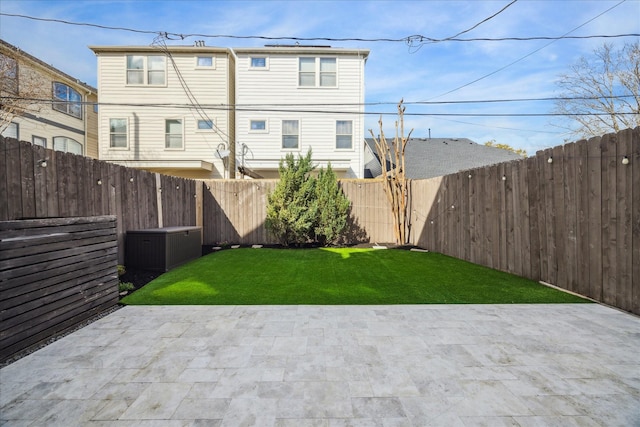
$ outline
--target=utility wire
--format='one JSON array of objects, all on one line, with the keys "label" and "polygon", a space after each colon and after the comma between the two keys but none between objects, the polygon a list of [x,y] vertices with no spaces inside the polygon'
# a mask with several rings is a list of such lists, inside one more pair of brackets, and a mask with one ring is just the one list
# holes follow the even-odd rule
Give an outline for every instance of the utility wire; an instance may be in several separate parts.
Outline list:
[{"label": "utility wire", "polygon": [[539,48],[516,60],[492,72],[465,84],[429,99],[432,100],[452,93],[469,86],[495,74],[529,57],[543,49],[547,47],[558,40],[561,39],[605,14],[617,7],[627,0],[623,0],[609,8],[587,21],[577,27],[576,27],[557,39],[553,40]]},{"label": "utility wire", "polygon": [[319,41],[334,42],[378,42],[405,43],[411,46],[420,45],[426,43],[451,42],[473,42],[480,41],[484,42],[552,40],[573,39],[612,38],[633,37],[639,37],[640,33],[632,33],[608,35],[571,36],[565,35],[556,37],[542,36],[520,37],[482,38],[468,38],[462,39],[454,37],[450,38],[436,38],[418,34],[397,38],[366,38],[348,37],[344,38],[322,37],[265,36],[259,35],[252,35],[242,36],[227,34],[178,33],[154,30],[144,30],[125,27],[108,26],[104,25],[71,21],[51,18],[41,18],[27,15],[6,13],[2,12],[0,16],[13,17],[38,21],[58,23],[68,25],[83,26],[109,30],[124,31],[142,34],[148,34],[156,36],[162,36],[169,40],[182,40],[193,37],[215,39],[222,38],[243,40],[254,39],[272,41],[294,41],[315,42]]},{"label": "utility wire", "polygon": [[[296,113],[334,114],[355,115],[383,115],[387,116],[391,115],[396,116],[398,112],[366,112],[343,110],[300,109],[290,108],[266,108],[262,107],[256,108],[235,106],[228,104],[198,104],[198,108],[191,103],[182,104],[180,103],[120,103],[60,101],[48,99],[9,97],[0,97],[0,101],[5,100],[13,100],[17,99],[30,101],[34,103],[43,103],[47,104],[58,103],[88,104],[102,106],[150,107],[163,108],[179,108],[190,109],[199,108],[205,110],[232,111],[271,113],[275,112]],[[435,112],[421,113],[414,113],[404,112],[405,116],[432,116],[471,117],[537,117],[560,116],[570,117],[577,116],[610,116],[610,113],[585,112],[586,113],[439,113]],[[616,112],[617,115],[640,115],[640,113],[634,112]]]},{"label": "utility wire", "polygon": [[518,1],[519,0],[514,0],[512,1],[497,12],[490,16],[484,19],[473,26],[454,35],[455,36],[448,37],[440,41],[448,41],[456,38],[461,35],[471,31],[479,26],[484,23],[495,17],[506,10],[508,8]]}]

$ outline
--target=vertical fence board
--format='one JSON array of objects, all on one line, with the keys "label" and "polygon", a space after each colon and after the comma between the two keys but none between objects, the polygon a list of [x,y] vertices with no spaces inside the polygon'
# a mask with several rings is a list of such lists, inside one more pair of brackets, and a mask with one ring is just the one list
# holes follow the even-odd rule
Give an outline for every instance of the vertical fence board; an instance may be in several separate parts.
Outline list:
[{"label": "vertical fence board", "polygon": [[525,256],[529,258],[530,279],[541,280],[541,262],[542,252],[540,239],[541,237],[541,222],[543,219],[540,212],[541,198],[539,182],[539,173],[540,167],[538,163],[544,159],[537,155],[525,160],[527,171],[527,185],[528,199],[526,202],[529,207],[529,221],[530,227],[529,231],[530,251]]},{"label": "vertical fence board", "polygon": [[514,221],[515,207],[513,186],[515,182],[511,162],[503,164],[504,178],[503,183],[505,207],[505,220],[501,227],[505,230],[505,255],[504,270],[513,273],[515,272],[515,248],[514,244],[515,238],[515,228]]},{"label": "vertical fence board", "polygon": [[617,278],[616,301],[615,306],[625,310],[631,310],[633,297],[632,282],[632,255],[633,251],[632,236],[632,166],[621,163],[623,158],[630,158],[632,154],[632,144],[633,132],[630,128],[617,133],[617,151],[615,159],[616,170],[617,200],[616,210],[617,214],[617,251],[616,255],[617,265]]},{"label": "vertical fence board", "polygon": [[632,176],[632,269],[632,301],[631,305],[633,313],[640,314],[640,127],[633,129],[632,144],[632,154],[629,158]]},{"label": "vertical fence board", "polygon": [[576,148],[574,143],[564,145],[564,194],[565,220],[566,239],[564,269],[566,272],[566,289],[576,292],[578,287],[577,282],[577,225],[576,180],[576,165],[578,161],[576,157]]},{"label": "vertical fence board", "polygon": [[576,160],[576,172],[575,176],[576,186],[576,201],[577,211],[576,234],[577,241],[576,250],[576,274],[577,288],[576,292],[586,296],[590,295],[589,260],[590,233],[589,226],[589,170],[588,143],[585,139],[576,143],[576,148],[575,152]]},{"label": "vertical fence board", "polygon": [[[47,171],[49,168],[34,167],[33,173],[34,179],[34,202],[35,204],[34,217],[39,218],[43,218],[48,216],[47,209]],[[39,160],[46,157],[46,150],[43,146],[32,145],[32,164],[37,165]],[[52,163],[51,168],[55,167]]]},{"label": "vertical fence board", "polygon": [[588,296],[597,300],[602,301],[603,291],[603,283],[602,260],[603,254],[602,241],[603,237],[602,232],[603,228],[602,221],[602,166],[601,137],[596,137],[588,140],[587,146],[588,164],[589,197],[588,216],[589,238],[590,243],[589,250],[589,287],[590,291]]},{"label": "vertical fence board", "polygon": [[5,167],[6,175],[7,205],[7,219],[12,219],[23,218],[22,208],[23,204],[22,201],[21,176],[20,153],[20,142],[8,139],[5,143],[6,149],[6,160]]},{"label": "vertical fence board", "polygon": [[564,146],[558,146],[553,148],[553,174],[554,180],[552,189],[553,193],[553,218],[554,226],[552,238],[555,244],[556,255],[555,262],[555,279],[554,284],[559,287],[566,288],[566,271],[565,266],[566,252],[567,232],[565,222],[564,178]]},{"label": "vertical fence board", "polygon": [[[33,157],[32,144],[25,142],[20,143],[19,161],[21,172],[22,211],[23,217],[30,218],[34,218],[36,213],[35,200],[35,188],[34,179],[35,171]],[[42,166],[38,165],[37,167],[41,168]]]},{"label": "vertical fence board", "polygon": [[47,150],[47,155],[46,155],[48,166],[45,171],[46,181],[46,195],[47,193],[46,204],[47,216],[52,217],[63,216],[60,212],[61,196],[58,191],[58,181],[60,178],[58,174],[59,167],[58,164],[58,156],[56,152],[52,150]]},{"label": "vertical fence board", "polygon": [[602,259],[603,301],[608,304],[614,305],[616,300],[617,272],[617,264],[616,260],[617,246],[617,214],[616,209],[617,205],[616,198],[617,193],[616,176],[616,145],[617,141],[614,135],[609,134],[602,137],[600,142],[602,157],[602,244],[603,254]]}]

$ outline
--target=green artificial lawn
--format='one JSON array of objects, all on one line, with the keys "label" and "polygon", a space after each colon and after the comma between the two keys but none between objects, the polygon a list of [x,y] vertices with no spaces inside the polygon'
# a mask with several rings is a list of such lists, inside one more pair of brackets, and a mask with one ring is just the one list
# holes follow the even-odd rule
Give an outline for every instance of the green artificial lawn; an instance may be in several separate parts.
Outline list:
[{"label": "green artificial lawn", "polygon": [[125,304],[138,305],[224,305],[355,304],[359,305],[378,304],[476,304],[521,303],[566,303],[587,302],[587,300],[541,285],[537,282],[439,254],[395,249],[384,250],[347,248],[299,249],[241,248],[216,252],[188,263],[160,276],[145,286],[120,301]]}]

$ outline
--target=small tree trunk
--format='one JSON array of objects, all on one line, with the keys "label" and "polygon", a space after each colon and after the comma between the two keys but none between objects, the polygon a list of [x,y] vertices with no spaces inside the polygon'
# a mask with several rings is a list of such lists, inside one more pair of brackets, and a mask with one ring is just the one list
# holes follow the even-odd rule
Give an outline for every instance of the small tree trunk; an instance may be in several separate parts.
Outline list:
[{"label": "small tree trunk", "polygon": [[396,132],[395,138],[389,143],[384,134],[382,119],[379,120],[380,131],[380,135],[377,139],[372,130],[369,130],[374,140],[382,168],[383,185],[385,193],[391,206],[394,223],[394,235],[396,240],[396,244],[404,244],[408,243],[408,230],[409,226],[408,213],[408,183],[405,173],[405,155],[406,145],[413,130],[410,131],[408,136],[404,138],[404,113],[405,109],[402,99],[397,107],[399,119],[395,124]]}]

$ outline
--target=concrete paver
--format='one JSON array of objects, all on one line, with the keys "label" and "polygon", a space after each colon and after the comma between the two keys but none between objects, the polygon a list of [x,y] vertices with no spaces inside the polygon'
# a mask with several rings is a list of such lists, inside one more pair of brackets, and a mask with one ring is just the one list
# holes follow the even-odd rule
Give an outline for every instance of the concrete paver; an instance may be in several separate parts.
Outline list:
[{"label": "concrete paver", "polygon": [[386,306],[127,306],[27,356],[0,370],[0,426],[143,426],[483,426],[640,426],[640,318],[598,304],[552,304],[548,305],[408,305]]}]

